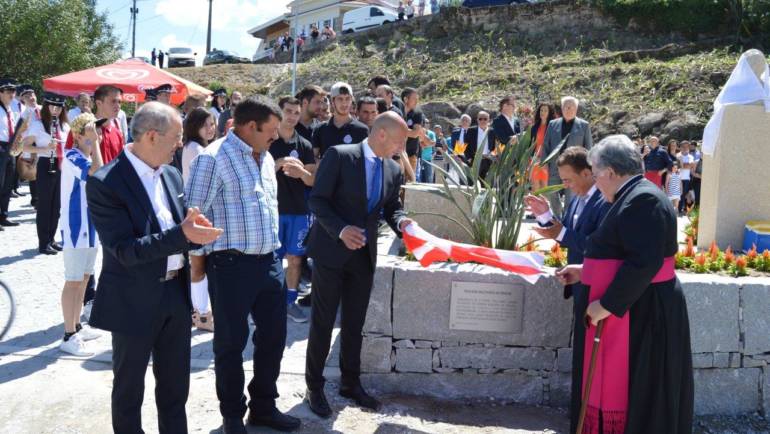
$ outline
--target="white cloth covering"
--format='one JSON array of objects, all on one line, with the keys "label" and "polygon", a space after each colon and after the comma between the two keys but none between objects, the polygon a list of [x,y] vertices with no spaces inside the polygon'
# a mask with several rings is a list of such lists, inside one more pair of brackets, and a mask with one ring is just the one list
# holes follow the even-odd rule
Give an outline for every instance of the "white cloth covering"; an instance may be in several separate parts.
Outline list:
[{"label": "white cloth covering", "polygon": [[745,105],[754,103],[763,100],[766,112],[770,112],[770,72],[765,61],[763,75],[758,79],[748,60],[752,50],[743,53],[736,66],[714,103],[714,112],[704,131],[702,152],[707,155],[714,155],[721,125],[726,107],[732,105]]}]

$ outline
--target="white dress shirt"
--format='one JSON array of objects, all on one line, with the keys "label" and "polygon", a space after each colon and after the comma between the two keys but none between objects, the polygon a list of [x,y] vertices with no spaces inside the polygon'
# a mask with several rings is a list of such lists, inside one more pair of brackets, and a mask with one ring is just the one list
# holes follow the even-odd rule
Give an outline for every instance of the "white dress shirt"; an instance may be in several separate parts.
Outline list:
[{"label": "white dress shirt", "polygon": [[[575,228],[584,208],[588,201],[596,191],[598,189],[594,183],[585,196],[577,196],[578,200],[579,200],[576,211],[573,216],[573,221],[571,226],[571,230]],[[536,216],[538,223],[545,225],[549,223],[553,218],[553,215],[550,209],[541,215]],[[565,236],[567,228],[564,225],[555,240],[561,242]]]},{"label": "white dress shirt", "polygon": [[[140,179],[151,203],[161,230],[165,231],[170,229],[177,225],[173,218],[161,177],[162,168],[153,169],[132,153],[128,145],[124,150],[126,155]],[[184,256],[181,254],[175,254],[168,257],[167,264],[167,271],[179,270],[184,266]]]},{"label": "white dress shirt", "polygon": [[483,146],[482,155],[485,156],[489,155],[491,151],[490,151],[488,146],[486,146],[488,138],[486,134],[489,128],[483,129],[479,127],[478,129],[477,144],[477,148]]}]

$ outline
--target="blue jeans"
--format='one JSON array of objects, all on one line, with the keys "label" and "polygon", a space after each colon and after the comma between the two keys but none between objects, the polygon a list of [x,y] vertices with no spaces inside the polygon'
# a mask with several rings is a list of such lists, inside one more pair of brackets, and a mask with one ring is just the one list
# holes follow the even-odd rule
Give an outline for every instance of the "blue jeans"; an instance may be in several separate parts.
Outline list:
[{"label": "blue jeans", "polygon": [[433,183],[434,179],[433,172],[433,167],[429,161],[423,160],[419,160],[420,171],[419,178],[419,182],[428,183]]}]

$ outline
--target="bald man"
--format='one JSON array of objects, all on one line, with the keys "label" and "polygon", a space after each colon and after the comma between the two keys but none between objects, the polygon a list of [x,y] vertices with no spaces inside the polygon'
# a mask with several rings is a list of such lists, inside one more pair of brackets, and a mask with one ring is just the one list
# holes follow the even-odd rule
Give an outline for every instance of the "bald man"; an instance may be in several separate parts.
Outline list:
[{"label": "bald man", "polygon": [[325,382],[323,370],[329,352],[332,330],[340,301],[342,308],[340,367],[341,373],[340,395],[349,398],[360,406],[376,410],[381,404],[365,392],[359,381],[362,332],[376,265],[378,224],[381,213],[394,231],[399,234],[412,221],[405,217],[399,195],[403,179],[399,165],[391,157],[404,151],[408,130],[406,122],[394,112],[386,112],[377,116],[367,139],[358,144],[342,145],[329,148],[318,166],[315,182],[309,200],[309,208],[316,217],[308,238],[308,256],[312,258],[314,266],[312,280],[313,293],[311,322],[306,360],[307,400],[312,411],[325,419],[333,414],[323,391]]}]

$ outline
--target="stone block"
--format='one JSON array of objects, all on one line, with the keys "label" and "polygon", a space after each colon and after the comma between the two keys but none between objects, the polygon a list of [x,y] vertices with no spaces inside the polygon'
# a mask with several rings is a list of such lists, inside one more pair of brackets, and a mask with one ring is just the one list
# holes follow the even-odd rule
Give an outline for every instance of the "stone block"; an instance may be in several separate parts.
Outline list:
[{"label": "stone block", "polygon": [[439,351],[433,351],[432,356],[432,366],[434,369],[439,368],[441,367]]},{"label": "stone block", "polygon": [[460,399],[484,397],[531,405],[543,405],[544,395],[543,391],[544,379],[539,376],[532,376],[521,373],[502,373],[491,375],[465,374],[457,372],[442,374],[435,373],[430,375],[410,373],[400,374],[364,374],[361,379],[366,389],[371,390],[376,394],[398,393],[427,396],[444,399]]},{"label": "stone block", "polygon": [[735,415],[753,413],[759,410],[761,406],[760,385],[761,368],[741,368],[739,369],[698,369],[694,370],[695,388],[695,413],[699,415],[708,415],[712,414],[725,415]]},{"label": "stone block", "polygon": [[375,334],[392,336],[391,306],[394,268],[392,262],[384,259],[388,257],[379,256],[378,260],[378,264],[375,275],[363,330],[363,334]]},{"label": "stone block", "polygon": [[[410,215],[423,229],[438,237],[466,243],[472,242],[470,235],[458,224],[441,216],[445,216],[460,221],[466,220],[455,204],[451,203],[444,195],[442,186],[426,184],[408,184],[403,186],[404,192],[404,209],[411,213],[431,213],[431,215],[421,214]],[[470,211],[470,206],[461,192],[457,190],[453,195],[458,204],[468,212]]]},{"label": "stone block", "polygon": [[770,413],[770,369],[767,365],[763,369],[763,385],[762,385],[764,393],[763,394],[763,404],[762,402],[763,410],[763,414],[767,417]]},{"label": "stone block", "polygon": [[491,368],[486,368],[484,369],[478,369],[478,373],[486,375],[493,374],[500,372],[500,370],[499,369]]},{"label": "stone block", "polygon": [[698,353],[696,354],[692,354],[693,368],[697,369],[710,368],[715,367],[714,362],[714,355],[711,353]]},{"label": "stone block", "polygon": [[441,347],[441,341],[432,341],[431,344],[431,348],[436,349]]},{"label": "stone block", "polygon": [[404,339],[402,340],[396,340],[394,343],[394,347],[397,348],[411,348],[411,349],[415,348],[414,342],[412,340]]},{"label": "stone block", "polygon": [[428,348],[432,348],[432,341],[421,340],[418,340],[414,341],[414,347],[423,349]]},{"label": "stone block", "polygon": [[729,367],[733,368],[737,368],[741,367],[741,355],[742,354],[733,352],[734,353],[729,353]]},{"label": "stone block", "polygon": [[390,337],[370,337],[364,336],[362,340],[361,357],[361,368],[362,372],[382,373],[386,373],[391,371],[391,361],[390,359],[392,347],[392,341]]},{"label": "stone block", "polygon": [[571,374],[562,372],[550,374],[548,378],[549,390],[547,405],[554,407],[569,407],[571,394],[571,384],[572,378]]},{"label": "stone block", "polygon": [[723,352],[740,351],[742,346],[739,335],[739,288],[734,278],[715,275],[701,275],[685,273],[678,274],[687,302],[690,326],[691,342],[692,353]]},{"label": "stone block", "polygon": [[[541,277],[534,286],[526,283],[520,277],[496,268],[471,263],[461,264],[454,263],[436,264],[424,269],[417,263],[406,262],[395,271],[393,299],[393,332],[396,339],[412,339],[472,342],[479,343],[556,348],[569,346],[572,324],[572,303],[562,298],[563,287],[550,277]],[[507,333],[459,330],[449,328],[450,298],[453,281],[513,284],[521,284],[524,292],[523,301],[521,333]],[[444,347],[449,345],[444,341]]]},{"label": "stone block", "polygon": [[463,347],[443,348],[439,350],[442,367],[461,368],[483,368],[541,370],[550,370],[554,369],[555,355],[554,350],[550,350],[534,348],[485,348],[468,350]]},{"label": "stone block", "polygon": [[455,341],[441,341],[441,347],[454,347],[459,346],[459,342]]},{"label": "stone block", "polygon": [[397,372],[407,372],[428,373],[432,373],[432,350],[428,349],[410,349],[400,348],[396,350],[396,363],[395,368]]},{"label": "stone block", "polygon": [[713,362],[713,367],[718,368],[726,368],[730,367],[729,360],[729,353],[714,353]]},{"label": "stone block", "polygon": [[573,348],[559,348],[557,351],[557,372],[571,372],[572,370]]},{"label": "stone block", "polygon": [[457,369],[449,368],[443,368],[438,367],[433,369],[433,371],[437,373],[451,373],[459,371]]},{"label": "stone block", "polygon": [[745,340],[744,354],[754,354],[766,352],[770,352],[770,313],[770,279],[764,278],[762,283],[754,283],[744,284],[741,289],[743,313],[743,329]]},{"label": "stone block", "polygon": [[[765,368],[764,367],[768,366],[767,361],[762,359],[757,359],[750,356],[744,356],[742,362],[742,367],[746,368],[759,367]],[[765,394],[770,393],[770,390],[765,389]]]}]

